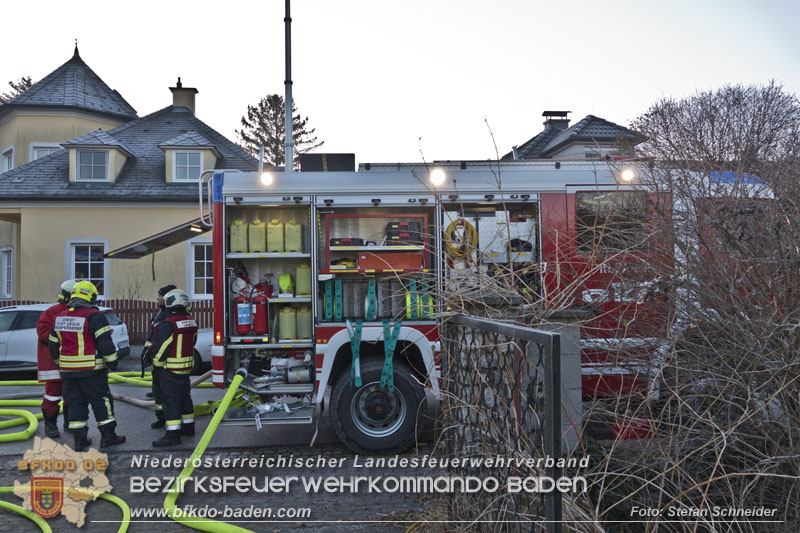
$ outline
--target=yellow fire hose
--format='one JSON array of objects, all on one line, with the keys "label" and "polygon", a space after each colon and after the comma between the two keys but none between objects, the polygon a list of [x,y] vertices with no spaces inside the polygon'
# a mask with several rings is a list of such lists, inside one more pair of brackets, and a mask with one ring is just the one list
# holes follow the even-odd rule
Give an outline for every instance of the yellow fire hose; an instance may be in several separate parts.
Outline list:
[{"label": "yellow fire hose", "polygon": [[27,421],[29,425],[27,429],[20,432],[5,434],[0,435],[0,442],[7,442],[27,439],[37,430],[38,424],[38,420],[34,414],[24,409],[0,409],[0,416],[12,416],[23,417],[16,420],[22,420]]},{"label": "yellow fire hose", "polygon": [[[0,508],[10,510],[24,516],[38,525],[43,533],[52,533],[52,530],[45,520],[33,512],[11,503],[0,500]],[[117,533],[126,533],[130,520],[130,508],[122,499],[110,494],[100,494],[99,497],[112,503],[118,506],[122,512],[123,517],[122,522]],[[13,487],[0,487],[0,493],[13,493]]]},{"label": "yellow fire hose", "polygon": [[177,490],[172,491],[166,496],[163,506],[169,517],[185,526],[195,529],[215,533],[253,533],[252,531],[230,524],[210,519],[199,518],[183,513],[176,515],[176,503],[179,492],[183,487],[183,481],[193,474],[195,460],[199,462],[222,419],[226,410],[230,405],[246,373],[242,368],[234,377],[228,389],[210,423],[193,452],[190,458],[173,485]]}]

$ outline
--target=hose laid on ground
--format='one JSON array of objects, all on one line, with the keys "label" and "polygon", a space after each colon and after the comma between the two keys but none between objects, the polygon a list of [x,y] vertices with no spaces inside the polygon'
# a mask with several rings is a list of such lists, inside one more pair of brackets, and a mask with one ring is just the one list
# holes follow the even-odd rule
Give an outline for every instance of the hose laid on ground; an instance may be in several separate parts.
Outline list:
[{"label": "hose laid on ground", "polygon": [[[149,372],[145,374],[145,378],[137,378],[129,377],[129,375],[141,376],[140,372],[113,372],[109,374],[109,384],[115,384],[124,383],[146,387],[152,387],[152,383]],[[15,381],[0,381],[0,386],[41,386],[44,384],[36,380],[19,380]],[[211,375],[210,371],[199,377],[193,382],[192,387],[203,388],[214,388],[215,384],[203,382]]]},{"label": "hose laid on ground", "polygon": [[[2,500],[0,500],[0,508],[12,511],[23,516],[36,524],[43,533],[52,533],[52,530],[45,520],[41,517],[33,512],[22,507]],[[13,492],[13,487],[0,487],[0,492]]]},{"label": "hose laid on ground", "polygon": [[[52,533],[52,529],[43,518],[33,512],[11,503],[0,500],[0,507],[17,513],[27,518],[37,524],[43,533]],[[118,506],[122,512],[123,518],[117,533],[126,533],[130,522],[130,508],[123,500],[113,495],[104,493],[99,495],[100,498],[108,501]],[[0,493],[13,493],[13,487],[0,487]]]},{"label": "hose laid on ground", "polygon": [[[0,435],[0,442],[7,442],[19,440],[26,440],[35,432],[38,427],[38,420],[34,414],[24,409],[0,409],[0,416],[16,416],[27,421],[29,425],[26,430],[19,432],[4,434]],[[9,422],[13,422],[16,420],[8,421]]]},{"label": "hose laid on ground", "polygon": [[184,480],[192,474],[195,462],[199,462],[226,411],[234,397],[246,373],[242,368],[234,377],[228,389],[211,421],[186,464],[173,485],[176,490],[171,491],[165,498],[163,507],[167,513],[173,520],[193,529],[215,533],[253,533],[252,531],[233,525],[210,519],[200,518],[182,513],[177,517],[176,512],[176,503],[179,492],[183,487]]}]

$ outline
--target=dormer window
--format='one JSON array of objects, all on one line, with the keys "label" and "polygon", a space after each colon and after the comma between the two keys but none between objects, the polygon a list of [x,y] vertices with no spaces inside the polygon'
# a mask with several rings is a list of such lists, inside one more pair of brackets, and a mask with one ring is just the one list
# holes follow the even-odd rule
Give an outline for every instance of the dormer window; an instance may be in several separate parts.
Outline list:
[{"label": "dormer window", "polygon": [[77,157],[78,159],[76,181],[108,181],[108,150],[77,150]]},{"label": "dormer window", "polygon": [[203,169],[203,155],[201,151],[175,151],[173,160],[174,166],[173,176],[175,181],[197,181]]}]

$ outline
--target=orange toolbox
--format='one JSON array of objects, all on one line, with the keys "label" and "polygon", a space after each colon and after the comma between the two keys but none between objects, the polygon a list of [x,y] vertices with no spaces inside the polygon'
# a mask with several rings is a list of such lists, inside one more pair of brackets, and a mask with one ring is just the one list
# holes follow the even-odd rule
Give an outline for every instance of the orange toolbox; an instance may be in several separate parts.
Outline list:
[{"label": "orange toolbox", "polygon": [[358,269],[421,269],[423,265],[423,258],[421,253],[417,252],[360,252],[358,255]]}]

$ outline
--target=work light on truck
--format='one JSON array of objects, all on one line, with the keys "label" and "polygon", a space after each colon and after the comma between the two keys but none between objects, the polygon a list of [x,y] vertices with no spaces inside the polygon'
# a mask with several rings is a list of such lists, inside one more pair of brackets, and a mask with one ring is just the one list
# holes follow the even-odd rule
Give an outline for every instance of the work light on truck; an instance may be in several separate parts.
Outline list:
[{"label": "work light on truck", "polygon": [[440,168],[434,168],[430,173],[430,180],[433,186],[436,187],[443,185],[446,179],[446,173]]},{"label": "work light on truck", "polygon": [[273,181],[273,177],[271,173],[267,172],[263,172],[260,177],[260,180],[263,185],[267,186],[271,185]]},{"label": "work light on truck", "polygon": [[635,178],[635,174],[633,170],[629,168],[626,168],[628,169],[624,169],[620,174],[620,177],[621,181],[628,183],[632,182]]}]

